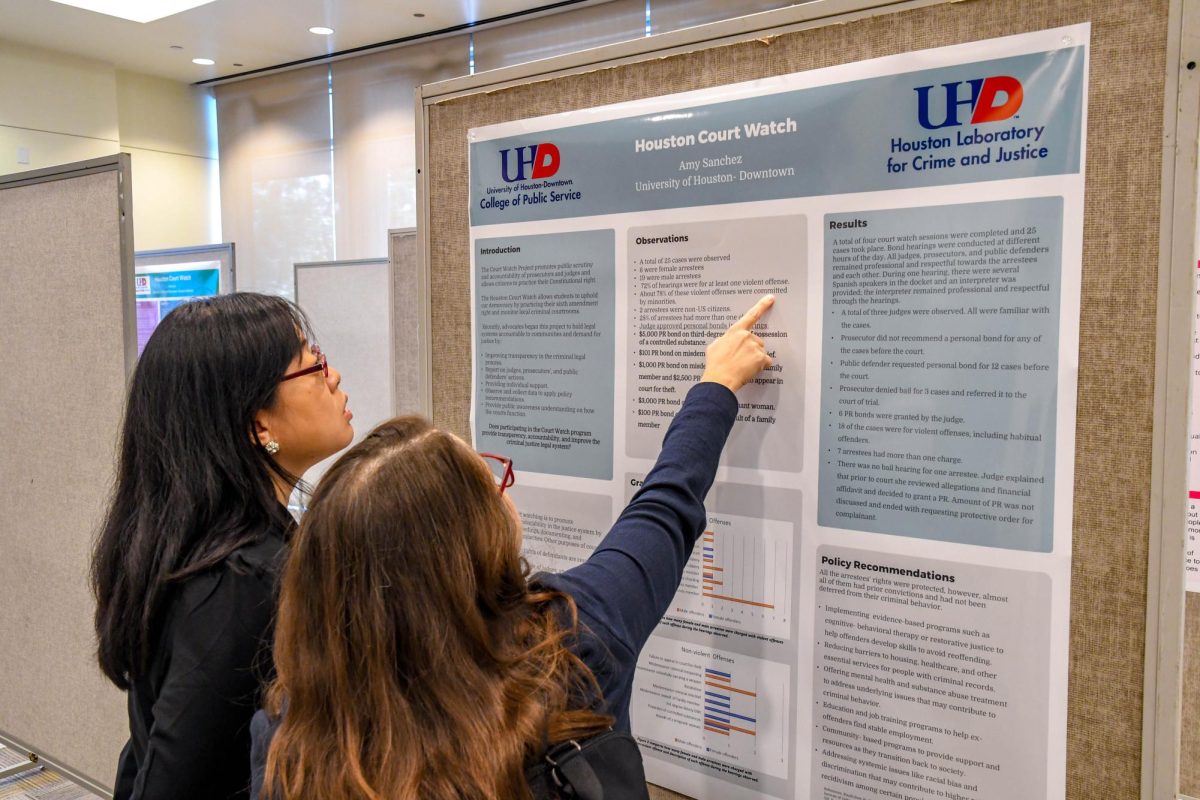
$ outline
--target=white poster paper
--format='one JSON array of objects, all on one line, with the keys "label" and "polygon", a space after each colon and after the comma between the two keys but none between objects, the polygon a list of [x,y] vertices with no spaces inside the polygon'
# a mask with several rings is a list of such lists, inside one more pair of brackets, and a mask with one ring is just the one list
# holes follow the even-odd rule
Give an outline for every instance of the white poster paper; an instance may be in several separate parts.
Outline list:
[{"label": "white poster paper", "polygon": [[[1191,407],[1188,449],[1188,486],[1187,535],[1185,561],[1186,579],[1186,591],[1200,592],[1200,414],[1196,411],[1200,402],[1200,261],[1197,261],[1197,271],[1194,275],[1194,290],[1197,297],[1194,301],[1193,352],[1191,371]],[[1196,250],[1200,253],[1200,242]]]},{"label": "white poster paper", "polygon": [[478,449],[513,457],[521,477],[513,493],[524,522],[526,555],[536,567],[560,570],[585,559],[652,465],[669,421],[703,368],[704,346],[763,294],[779,298],[758,329],[776,363],[739,393],[740,412],[707,503],[708,523],[666,617],[643,651],[634,688],[632,720],[651,781],[704,800],[1053,799],[1065,797],[1067,660],[1089,26],[1080,25],[475,129],[470,140],[474,400],[471,419]]}]

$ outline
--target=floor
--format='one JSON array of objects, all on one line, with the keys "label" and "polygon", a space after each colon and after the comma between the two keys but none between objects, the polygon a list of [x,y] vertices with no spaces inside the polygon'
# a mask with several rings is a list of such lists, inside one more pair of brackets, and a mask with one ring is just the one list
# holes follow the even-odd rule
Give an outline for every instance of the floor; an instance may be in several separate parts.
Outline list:
[{"label": "floor", "polygon": [[[98,800],[98,796],[82,788],[47,768],[42,768],[24,772],[0,781],[0,800]],[[0,769],[25,761],[24,754],[0,745]]]}]

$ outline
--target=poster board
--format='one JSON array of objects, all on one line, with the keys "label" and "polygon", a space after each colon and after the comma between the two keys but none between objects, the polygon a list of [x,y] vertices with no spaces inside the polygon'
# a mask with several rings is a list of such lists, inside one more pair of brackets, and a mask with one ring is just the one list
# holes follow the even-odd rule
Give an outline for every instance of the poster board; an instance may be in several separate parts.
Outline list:
[{"label": "poster board", "polygon": [[0,736],[54,762],[67,774],[99,792],[113,785],[118,755],[128,735],[124,696],[103,677],[95,660],[94,605],[88,580],[92,540],[100,523],[113,476],[127,376],[137,352],[133,326],[133,243],[129,197],[129,156],[118,156],[0,178],[0,234],[6,267],[5,290],[0,293],[0,338],[5,344],[7,366],[0,379],[6,398],[0,409],[7,444],[0,459],[0,676]]},{"label": "poster board", "polygon": [[[445,334],[433,343],[435,422],[466,436],[469,432],[471,368],[459,355],[470,347],[467,161],[463,143],[472,127],[818,68],[887,55],[1086,22],[1092,27],[1092,73],[1105,76],[1089,87],[1088,165],[1084,228],[1074,515],[1066,779],[1067,797],[1136,797],[1165,771],[1156,767],[1154,703],[1144,702],[1158,648],[1156,618],[1159,567],[1174,555],[1157,552],[1157,507],[1147,486],[1162,478],[1162,448],[1150,431],[1163,406],[1154,386],[1162,362],[1155,359],[1163,281],[1155,267],[1166,262],[1159,247],[1163,224],[1158,205],[1144,200],[1162,196],[1162,169],[1173,168],[1174,156],[1160,148],[1170,49],[1168,7],[1162,3],[1068,2],[1045,8],[1001,0],[990,2],[891,4],[886,13],[863,4],[824,3],[714,28],[708,36],[666,38],[653,59],[632,48],[580,56],[559,68],[498,75],[484,90],[463,80],[424,90],[422,213],[439,224],[426,227],[425,252],[431,268],[433,326]],[[1133,146],[1148,157],[1133,168],[1124,155]],[[1122,320],[1119,336],[1110,322]],[[1174,742],[1159,745],[1168,755]]]},{"label": "poster board", "polygon": [[235,245],[231,243],[136,252],[134,260],[135,274],[134,293],[139,355],[159,322],[175,307],[190,300],[232,292],[235,285]]},{"label": "poster board", "polygon": [[[1195,49],[1200,37],[1194,30],[1200,11],[1191,3],[1184,11],[1185,41],[1178,106],[1181,132],[1177,137],[1181,164],[1179,171],[1192,175],[1192,181],[1180,180],[1175,193],[1176,219],[1195,222],[1191,240],[1192,249],[1178,260],[1192,272],[1192,303],[1188,315],[1193,334],[1187,348],[1188,360],[1186,371],[1190,392],[1188,405],[1189,419],[1186,448],[1188,457],[1187,514],[1185,526],[1185,612],[1182,653],[1179,791],[1183,797],[1200,798],[1200,713],[1200,480],[1197,476],[1200,469],[1200,199],[1200,178],[1196,175],[1200,160],[1200,143],[1195,142],[1200,124],[1200,90]],[[1185,314],[1185,306],[1178,311]]]},{"label": "poster board", "polygon": [[523,516],[523,541],[533,568],[560,571],[579,563],[648,474],[668,425],[703,367],[704,347],[767,291],[778,295],[774,308],[756,328],[775,364],[738,392],[739,412],[705,504],[709,524],[642,655],[632,687],[631,720],[651,780],[700,797],[744,800],[872,794],[1055,797],[1064,780],[1072,499],[1089,29],[1086,23],[471,130],[475,449],[513,457],[523,476],[512,496]]},{"label": "poster board", "polygon": [[[348,396],[348,407],[353,413],[354,442],[358,441],[377,425],[395,414],[393,367],[393,298],[391,263],[385,259],[299,263],[294,266],[296,302],[308,317],[318,344],[329,360],[329,364],[341,374],[341,387]],[[313,467],[303,477],[313,486],[336,459],[336,453]]]}]

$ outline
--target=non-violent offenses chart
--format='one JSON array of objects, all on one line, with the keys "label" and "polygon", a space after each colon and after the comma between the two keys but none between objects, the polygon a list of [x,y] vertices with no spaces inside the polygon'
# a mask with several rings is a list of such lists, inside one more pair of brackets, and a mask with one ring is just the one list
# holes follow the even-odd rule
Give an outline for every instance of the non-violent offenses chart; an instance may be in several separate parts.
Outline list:
[{"label": "non-violent offenses chart", "polygon": [[739,393],[740,413],[707,504],[708,522],[666,617],[641,655],[633,698],[633,723],[652,781],[700,798],[1009,800],[1064,797],[1071,530],[1089,27],[1080,25],[475,129],[470,141],[474,399],[471,420],[478,449],[512,456],[522,476],[513,494],[523,517],[525,554],[537,568],[563,569],[586,558],[649,471],[671,418],[702,370],[705,345],[764,293],[779,299],[758,328],[775,364]]}]

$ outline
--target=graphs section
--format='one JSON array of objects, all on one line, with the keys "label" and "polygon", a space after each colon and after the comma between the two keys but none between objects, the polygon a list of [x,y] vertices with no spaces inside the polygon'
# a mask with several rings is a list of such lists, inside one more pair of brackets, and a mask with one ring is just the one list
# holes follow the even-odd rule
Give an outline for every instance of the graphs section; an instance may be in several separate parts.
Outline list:
[{"label": "graphs section", "polygon": [[[643,650],[636,676],[632,708],[633,728],[635,735],[722,765],[721,773],[756,781],[761,772],[784,780],[788,779],[788,725],[791,715],[788,666],[779,663],[654,636]],[[652,748],[649,752],[662,752],[662,748]]]},{"label": "graphs section", "polygon": [[792,602],[791,572],[793,539],[793,524],[787,521],[759,519],[727,514],[710,514],[708,526],[687,567],[669,615],[737,631],[767,636],[781,640],[789,640]]}]

